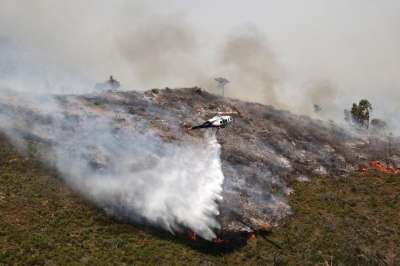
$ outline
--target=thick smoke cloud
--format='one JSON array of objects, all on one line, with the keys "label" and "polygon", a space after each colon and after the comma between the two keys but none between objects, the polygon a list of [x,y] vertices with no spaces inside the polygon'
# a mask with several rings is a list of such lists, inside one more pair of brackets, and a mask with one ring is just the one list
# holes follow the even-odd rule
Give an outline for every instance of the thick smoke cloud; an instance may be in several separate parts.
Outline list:
[{"label": "thick smoke cloud", "polygon": [[[147,89],[153,87],[174,87],[199,85],[214,91],[216,85],[213,79],[218,76],[225,76],[232,81],[227,91],[228,96],[237,97],[254,101],[278,104],[275,90],[277,85],[279,68],[265,36],[254,26],[241,28],[230,33],[215,37],[209,32],[199,29],[188,16],[177,10],[164,11],[165,5],[161,3],[158,8],[138,1],[134,2],[119,0],[111,5],[106,1],[96,1],[56,3],[46,0],[35,3],[19,3],[7,0],[1,3],[0,16],[0,31],[4,37],[36,50],[53,62],[75,71],[93,82],[105,80],[111,73],[129,89]],[[13,18],[19,17],[17,25]]]},{"label": "thick smoke cloud", "polygon": [[[93,82],[102,81],[112,73],[129,89],[145,89],[150,87],[205,86],[211,90],[215,88],[214,77],[223,76],[232,81],[227,88],[227,95],[265,103],[270,103],[292,110],[312,114],[310,93],[320,80],[327,80],[334,84],[336,101],[325,108],[337,110],[329,118],[341,120],[343,110],[361,98],[368,98],[373,103],[375,116],[391,119],[399,110],[398,97],[400,58],[400,38],[398,31],[400,6],[398,1],[390,0],[382,2],[353,0],[325,1],[314,0],[302,1],[249,1],[245,3],[228,1],[204,1],[197,3],[178,0],[153,2],[120,0],[112,1],[77,1],[57,2],[46,0],[32,2],[8,0],[0,2],[0,32],[2,36],[40,51],[54,62],[72,69]],[[256,30],[240,26],[251,23]]]},{"label": "thick smoke cloud", "polygon": [[[93,108],[73,96],[53,97],[54,93],[66,94],[87,92],[91,90],[76,76],[45,62],[27,50],[15,47],[12,43],[2,42],[0,56],[8,60],[0,62],[1,75],[0,86],[0,130],[8,135],[18,146],[23,148],[25,139],[34,136],[41,139],[40,143],[48,143],[41,150],[43,160],[59,170],[66,182],[111,215],[137,222],[146,222],[173,232],[189,228],[204,238],[209,240],[215,237],[214,230],[220,226],[215,218],[218,213],[217,201],[221,199],[223,176],[220,159],[220,147],[214,135],[206,135],[203,140],[194,141],[183,135],[181,143],[167,143],[153,131],[146,120],[118,109],[107,112]],[[116,112],[119,119],[124,119],[126,126],[121,126],[114,121]]]},{"label": "thick smoke cloud", "polygon": [[[74,131],[73,136],[67,136],[63,140],[64,134],[55,134],[56,139],[62,136],[61,140],[63,144],[56,148],[58,170],[67,175],[67,181],[103,208],[110,214],[119,217],[131,219],[139,222],[143,220],[172,232],[179,231],[182,225],[189,228],[206,239],[211,239],[215,237],[213,229],[218,228],[218,224],[214,218],[219,212],[215,200],[220,199],[221,188],[223,179],[219,157],[219,146],[214,137],[210,136],[203,142],[195,144],[189,142],[184,142],[179,145],[166,143],[158,137],[150,133],[140,134],[128,129],[116,133],[110,125],[111,121],[91,120],[81,122],[81,127]],[[94,172],[92,163],[103,164],[101,171]]]}]

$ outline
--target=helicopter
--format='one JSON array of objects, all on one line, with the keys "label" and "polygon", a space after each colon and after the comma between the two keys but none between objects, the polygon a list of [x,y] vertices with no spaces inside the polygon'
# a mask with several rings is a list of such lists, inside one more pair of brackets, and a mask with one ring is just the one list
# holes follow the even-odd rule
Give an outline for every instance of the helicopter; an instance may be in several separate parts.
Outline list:
[{"label": "helicopter", "polygon": [[209,119],[203,123],[199,125],[188,128],[191,130],[206,128],[218,128],[216,129],[224,128],[233,122],[233,119],[231,115],[229,114],[237,114],[234,112],[219,112],[213,117]]}]

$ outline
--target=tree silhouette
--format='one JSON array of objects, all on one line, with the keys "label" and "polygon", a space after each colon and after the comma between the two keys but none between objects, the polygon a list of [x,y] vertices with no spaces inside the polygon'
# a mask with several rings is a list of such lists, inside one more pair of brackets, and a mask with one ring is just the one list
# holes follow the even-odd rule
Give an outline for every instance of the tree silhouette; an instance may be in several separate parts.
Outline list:
[{"label": "tree silhouette", "polygon": [[369,128],[370,112],[372,111],[372,107],[371,103],[367,100],[365,99],[361,99],[358,104],[354,103],[353,104],[351,110],[351,114],[353,122],[354,122],[360,126],[363,127]]}]

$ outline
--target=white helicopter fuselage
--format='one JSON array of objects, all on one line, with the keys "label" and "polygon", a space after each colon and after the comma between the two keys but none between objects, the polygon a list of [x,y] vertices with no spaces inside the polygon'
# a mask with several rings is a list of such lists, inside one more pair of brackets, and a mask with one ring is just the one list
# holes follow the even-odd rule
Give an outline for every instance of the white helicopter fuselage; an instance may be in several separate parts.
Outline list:
[{"label": "white helicopter fuselage", "polygon": [[232,117],[228,115],[217,115],[212,118],[208,120],[207,121],[211,123],[213,127],[224,127],[226,126],[233,121]]},{"label": "white helicopter fuselage", "polygon": [[[233,122],[233,118],[225,112],[224,113],[220,112],[222,113],[219,113],[210,119],[201,124],[196,126],[190,127],[191,130],[195,129],[210,128],[215,128],[219,129],[220,128],[224,128],[229,124]],[[231,111],[229,114],[232,113]]]}]

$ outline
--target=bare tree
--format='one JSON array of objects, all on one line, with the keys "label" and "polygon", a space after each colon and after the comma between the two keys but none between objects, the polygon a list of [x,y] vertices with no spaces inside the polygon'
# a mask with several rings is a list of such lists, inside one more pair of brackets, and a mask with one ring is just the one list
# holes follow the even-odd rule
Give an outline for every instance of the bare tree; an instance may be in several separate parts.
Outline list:
[{"label": "bare tree", "polygon": [[222,77],[217,77],[219,78],[215,78],[215,80],[217,83],[217,88],[222,92],[222,96],[224,96],[224,93],[225,85],[229,83],[229,79],[228,81],[227,79]]}]

